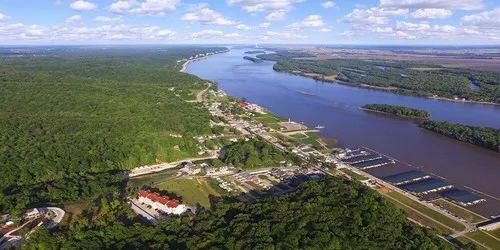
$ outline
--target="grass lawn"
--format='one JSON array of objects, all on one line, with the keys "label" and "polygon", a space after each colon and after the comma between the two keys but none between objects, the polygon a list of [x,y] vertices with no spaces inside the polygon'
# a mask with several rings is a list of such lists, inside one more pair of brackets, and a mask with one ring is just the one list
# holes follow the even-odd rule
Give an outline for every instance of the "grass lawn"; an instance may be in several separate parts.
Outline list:
[{"label": "grass lawn", "polygon": [[500,249],[500,241],[486,234],[482,231],[480,230],[478,230],[467,234],[466,235],[475,240],[479,242],[492,249]]},{"label": "grass lawn", "polygon": [[257,184],[255,184],[255,183],[251,181],[248,181],[245,183],[253,187],[258,190],[262,190],[263,188]]},{"label": "grass lawn", "polygon": [[500,239],[500,229],[497,229],[493,231],[489,231],[487,232],[495,237]]},{"label": "grass lawn", "polygon": [[386,194],[407,205],[428,216],[434,219],[435,220],[440,222],[458,231],[462,231],[466,229],[466,228],[463,224],[448,217],[423,205],[420,204],[420,203],[409,198],[404,195],[397,192],[390,192]]},{"label": "grass lawn", "polygon": [[303,144],[309,144],[313,146],[323,146],[316,140],[320,138],[319,137],[316,133],[310,132],[305,134],[309,137],[308,138],[300,139],[293,139],[297,142]]},{"label": "grass lawn", "polygon": [[462,218],[471,223],[476,223],[487,220],[486,218],[471,212],[470,211],[459,206],[454,204],[453,203],[443,199],[439,199],[433,202],[433,203],[437,205],[439,205],[450,212]]},{"label": "grass lawn", "polygon": [[352,171],[348,169],[345,168],[340,170],[341,171],[353,178],[353,179],[361,181],[364,180],[365,180],[369,179]]},{"label": "grass lawn", "polygon": [[258,122],[267,124],[272,123],[276,123],[280,122],[280,120],[274,117],[270,116],[263,116],[261,117],[255,117],[254,119]]},{"label": "grass lawn", "polygon": [[445,227],[425,217],[411,209],[405,206],[391,200],[396,206],[403,210],[408,217],[418,222],[423,225],[428,227],[437,229],[438,231],[444,235],[448,235],[452,234],[452,231]]},{"label": "grass lawn", "polygon": [[221,196],[207,181],[207,179],[201,178],[195,179],[180,179],[164,183],[157,186],[159,189],[174,193],[181,197],[183,201],[189,205],[194,205],[197,203],[205,207],[209,207],[210,203],[208,197],[211,194],[217,196]]},{"label": "grass lawn", "polygon": [[288,136],[294,139],[307,139],[308,137],[307,135],[303,134],[292,134],[294,135],[290,135]]},{"label": "grass lawn", "polygon": [[474,244],[474,245],[478,247],[479,250],[488,250],[482,246],[477,244],[474,242],[473,242],[467,238],[463,237],[465,236],[461,236],[457,238],[455,238],[459,241],[464,244],[466,244],[470,242]]}]

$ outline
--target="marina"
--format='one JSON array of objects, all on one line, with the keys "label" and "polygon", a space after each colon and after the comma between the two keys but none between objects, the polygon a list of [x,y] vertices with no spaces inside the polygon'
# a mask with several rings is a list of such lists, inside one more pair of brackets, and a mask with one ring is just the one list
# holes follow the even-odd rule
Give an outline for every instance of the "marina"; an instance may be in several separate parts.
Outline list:
[{"label": "marina", "polygon": [[431,178],[420,182],[409,184],[402,186],[402,188],[408,191],[417,195],[424,195],[432,193],[434,193],[448,189],[450,189],[454,187],[454,185],[444,180],[435,178]]},{"label": "marina", "polygon": [[361,163],[375,160],[380,159],[382,159],[382,156],[379,155],[370,154],[366,155],[356,156],[348,159],[344,159],[343,162],[351,165]]},{"label": "marina", "polygon": [[380,167],[393,164],[395,163],[395,161],[391,159],[385,158],[381,158],[379,159],[378,159],[370,161],[358,163],[353,165],[356,169],[357,168],[361,170],[365,170]]},{"label": "marina", "polygon": [[469,206],[477,204],[483,202],[487,201],[486,200],[478,195],[470,192],[466,190],[454,189],[450,190],[442,193],[442,195],[448,199],[453,201],[465,207],[465,206]]},{"label": "marina", "polygon": [[428,174],[420,171],[414,170],[415,171],[410,171],[402,173],[389,176],[382,178],[385,181],[392,183],[392,184],[397,186],[411,183],[420,181],[426,179],[430,178],[432,177]]}]

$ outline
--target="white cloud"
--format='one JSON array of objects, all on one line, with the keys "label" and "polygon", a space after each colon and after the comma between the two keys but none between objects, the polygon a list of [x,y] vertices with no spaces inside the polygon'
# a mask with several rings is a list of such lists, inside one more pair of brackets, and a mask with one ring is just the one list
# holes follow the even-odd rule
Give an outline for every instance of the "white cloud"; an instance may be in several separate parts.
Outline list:
[{"label": "white cloud", "polygon": [[198,3],[196,4],[186,4],[185,7],[188,11],[195,11],[205,8],[206,8],[210,5],[207,3]]},{"label": "white cloud", "polygon": [[435,8],[451,10],[474,10],[481,9],[485,6],[483,0],[380,0],[380,6],[384,7],[403,8]]},{"label": "white cloud", "polygon": [[331,1],[326,1],[328,2],[324,2],[320,4],[323,8],[332,8],[336,6],[336,3],[335,3]]},{"label": "white cloud", "polygon": [[389,23],[389,17],[402,16],[407,16],[410,10],[406,9],[390,9],[384,8],[374,7],[369,9],[356,9],[352,12],[344,16],[342,20],[343,22],[352,24],[356,29],[372,29],[380,25],[385,25]]},{"label": "white cloud", "polygon": [[275,11],[270,13],[266,16],[265,20],[270,22],[273,21],[277,21],[284,20],[286,16],[286,12],[284,11]]},{"label": "white cloud", "polygon": [[252,30],[255,28],[244,24],[239,24],[235,26],[236,29],[241,30]]},{"label": "white cloud", "polygon": [[398,30],[411,31],[418,31],[427,30],[431,29],[431,26],[427,23],[413,23],[402,21],[397,21],[396,26],[396,27]]},{"label": "white cloud", "polygon": [[377,27],[375,31],[377,33],[391,33],[393,32],[393,28],[391,27],[387,27],[383,28]]},{"label": "white cloud", "polygon": [[316,28],[321,27],[325,24],[324,23],[321,16],[319,15],[311,15],[298,22],[296,22],[290,25],[286,26],[287,29],[295,30],[299,30],[305,28]]},{"label": "white cloud", "polygon": [[171,11],[176,9],[176,5],[180,4],[180,0],[146,0],[142,1],[134,0],[118,0],[111,4],[108,8],[111,12],[124,15],[127,14],[134,14],[156,16],[161,16],[165,15],[165,11]]},{"label": "white cloud", "polygon": [[453,12],[449,10],[444,9],[428,8],[426,9],[419,9],[414,12],[410,14],[410,17],[414,19],[444,19],[449,18],[452,16]]},{"label": "white cloud", "polygon": [[414,35],[412,35],[402,31],[398,31],[394,33],[393,36],[398,38],[401,39],[405,39],[412,40],[418,38]]},{"label": "white cloud", "polygon": [[476,14],[464,16],[461,20],[463,24],[464,25],[477,26],[487,28],[500,28],[500,8],[499,8],[489,11],[481,12]]},{"label": "white cloud", "polygon": [[251,13],[260,12],[266,12],[270,13],[266,16],[266,21],[276,21],[283,20],[288,12],[292,10],[293,4],[302,2],[305,0],[227,0],[228,5],[235,5],[240,6],[246,11]]},{"label": "white cloud", "polygon": [[56,0],[55,2],[54,0],[54,5],[58,5],[62,4],[62,1],[60,0]]},{"label": "white cloud", "polygon": [[122,20],[123,18],[122,16],[114,17],[102,16],[98,16],[93,19],[93,20],[99,22],[118,22]]},{"label": "white cloud", "polygon": [[318,30],[318,32],[322,32],[327,33],[325,32],[330,32],[333,30],[330,28],[322,28]]},{"label": "white cloud", "polygon": [[82,20],[82,16],[80,15],[75,15],[68,17],[65,21],[66,23],[70,23]]},{"label": "white cloud", "polygon": [[181,20],[191,22],[197,22],[202,24],[223,25],[232,25],[235,23],[234,22],[223,16],[223,15],[208,8],[204,8],[191,13],[188,13],[181,18]]},{"label": "white cloud", "polygon": [[259,27],[262,28],[267,28],[271,25],[270,24],[269,22],[266,22],[259,24]]},{"label": "white cloud", "polygon": [[236,40],[240,40],[244,37],[238,33],[232,33],[226,34],[223,32],[219,30],[203,30],[203,31],[192,33],[189,37],[189,38],[194,39],[215,40],[228,40],[228,39],[233,41]]},{"label": "white cloud", "polygon": [[77,11],[89,11],[97,8],[97,5],[94,3],[87,1],[82,0],[78,0],[70,4],[70,8]]},{"label": "white cloud", "polygon": [[2,13],[0,13],[0,21],[4,21],[9,19],[10,17]]},{"label": "white cloud", "polygon": [[305,39],[308,37],[306,36],[300,35],[292,33],[284,32],[279,32],[267,31],[264,36],[261,37],[262,40],[288,40]]}]

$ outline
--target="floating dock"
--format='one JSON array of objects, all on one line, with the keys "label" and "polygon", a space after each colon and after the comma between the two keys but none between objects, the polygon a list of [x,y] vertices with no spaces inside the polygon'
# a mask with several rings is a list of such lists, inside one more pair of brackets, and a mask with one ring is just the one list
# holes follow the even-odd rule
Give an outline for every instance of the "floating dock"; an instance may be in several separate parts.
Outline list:
[{"label": "floating dock", "polygon": [[477,204],[485,201],[487,201],[478,195],[470,192],[466,190],[457,189],[453,189],[442,193],[441,195],[457,203],[462,206],[469,206]]},{"label": "floating dock", "polygon": [[395,162],[394,160],[386,158],[382,158],[374,160],[368,161],[367,161],[355,164],[352,166],[361,170],[365,170],[373,168],[381,167],[387,165],[394,164]]},{"label": "floating dock", "polygon": [[397,186],[416,182],[426,179],[430,179],[428,178],[432,177],[428,174],[420,171],[414,170],[415,171],[411,171],[393,175],[382,178],[385,181],[392,183],[392,184]]},{"label": "floating dock", "polygon": [[380,159],[383,157],[379,155],[369,154],[368,155],[364,155],[352,157],[347,159],[344,159],[343,162],[351,165],[354,164],[371,161],[375,160]]},{"label": "floating dock", "polygon": [[426,194],[433,193],[453,188],[453,184],[441,179],[431,178],[420,182],[409,184],[402,186],[402,188],[412,193],[420,195],[424,195]]}]

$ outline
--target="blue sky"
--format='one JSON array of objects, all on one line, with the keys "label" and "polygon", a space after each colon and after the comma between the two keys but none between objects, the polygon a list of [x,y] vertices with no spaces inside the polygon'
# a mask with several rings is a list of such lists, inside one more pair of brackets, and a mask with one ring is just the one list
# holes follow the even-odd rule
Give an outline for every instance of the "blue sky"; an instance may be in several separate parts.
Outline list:
[{"label": "blue sky", "polygon": [[500,44],[500,0],[338,0],[334,1],[312,0],[208,0],[203,1],[185,0],[0,0],[0,44],[123,44],[242,43],[355,44]]}]

